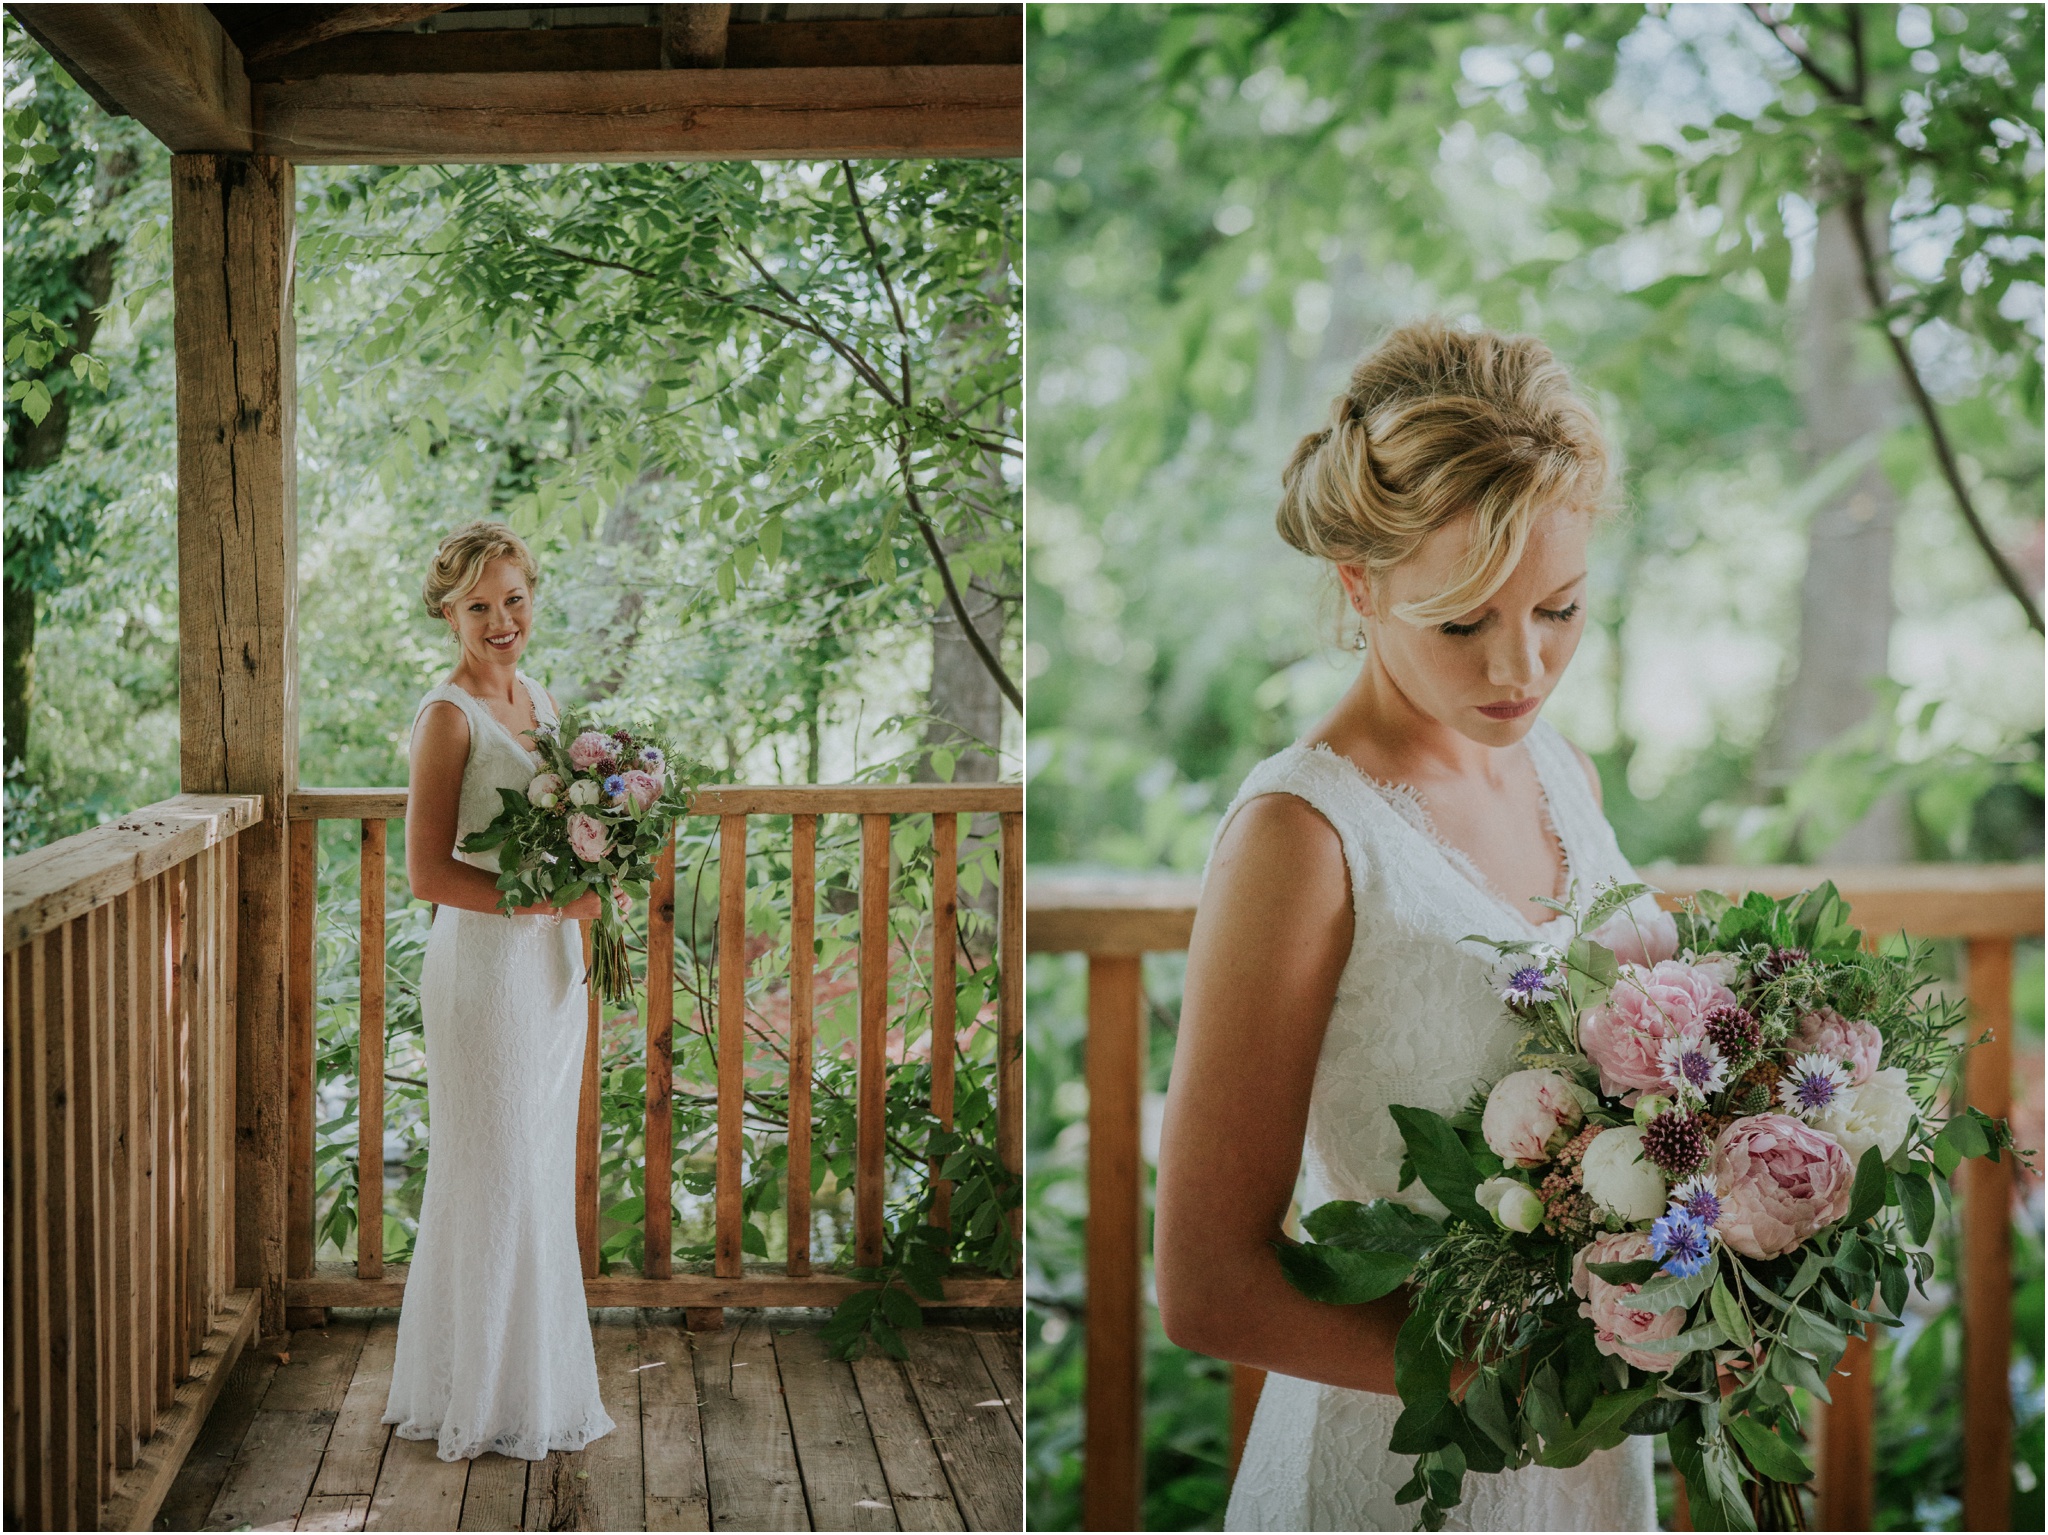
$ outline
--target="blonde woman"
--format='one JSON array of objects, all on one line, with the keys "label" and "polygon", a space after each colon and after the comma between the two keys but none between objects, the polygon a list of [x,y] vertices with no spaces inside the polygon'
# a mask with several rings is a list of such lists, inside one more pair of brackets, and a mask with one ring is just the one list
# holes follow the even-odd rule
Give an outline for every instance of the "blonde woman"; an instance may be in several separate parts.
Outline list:
[{"label": "blonde woman", "polygon": [[574,1141],[585,1038],[586,1001],[579,925],[599,912],[596,893],[565,907],[498,908],[496,853],[458,852],[458,842],[498,814],[500,789],[525,790],[539,768],[531,733],[557,719],[553,698],[517,667],[532,634],[537,566],[525,543],[499,522],[474,522],[442,539],[423,588],[426,610],[448,626],[459,652],[448,681],[427,693],[414,718],[406,833],[407,874],[416,896],[439,904],[423,962],[421,990],[432,1145],[417,1240],[405,1290],[385,1421],[403,1438],[436,1440],[442,1461],[490,1452],[528,1459],[580,1448],[614,1427],[599,1394],[573,1214]]},{"label": "blonde woman", "polygon": [[[1194,931],[1159,1164],[1155,1272],[1166,1331],[1184,1347],[1269,1371],[1226,1515],[1228,1529],[1409,1529],[1415,1507],[1393,1501],[1414,1463],[1387,1448],[1399,1408],[1392,1360],[1405,1297],[1354,1307],[1325,1306],[1290,1287],[1271,1249],[1292,1202],[1394,1198],[1442,1214],[1418,1183],[1397,1192],[1401,1146],[1390,1103],[1456,1113],[1473,1089],[1509,1071],[1515,1034],[1491,985],[1493,956],[1461,936],[1539,937],[1549,912],[1530,901],[1632,874],[1602,813],[1598,780],[1585,757],[1539,717],[1584,632],[1588,534],[1609,493],[1609,460],[1597,421],[1541,342],[1423,322],[1397,330],[1357,367],[1326,428],[1302,440],[1284,474],[1278,528],[1291,545],[1334,566],[1364,654],[1358,676],[1336,707],[1297,743],[1252,769],[1217,830]],[[1471,1477],[1450,1527],[1497,1530],[1654,1529],[1649,1440],[1637,1437],[1578,1466]]]}]

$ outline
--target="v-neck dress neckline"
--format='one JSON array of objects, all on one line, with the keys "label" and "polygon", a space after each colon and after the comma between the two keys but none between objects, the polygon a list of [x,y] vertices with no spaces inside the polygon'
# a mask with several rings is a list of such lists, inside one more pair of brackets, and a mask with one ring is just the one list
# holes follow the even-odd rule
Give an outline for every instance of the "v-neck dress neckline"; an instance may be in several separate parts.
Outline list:
[{"label": "v-neck dress neckline", "polygon": [[[517,749],[530,758],[539,760],[542,756],[537,747],[525,744],[494,715],[486,702],[469,690],[451,681],[445,685],[465,694],[478,704],[487,720],[496,727]],[[524,673],[515,671],[515,677],[523,688],[533,721],[532,730],[538,731],[542,724],[540,713],[531,682]]]},{"label": "v-neck dress neckline", "polygon": [[[1325,753],[1351,772],[1399,822],[1435,851],[1494,905],[1539,937],[1563,918],[1559,913],[1540,923],[1532,921],[1478,866],[1468,853],[1442,836],[1420,791],[1406,783],[1378,778],[1366,772],[1355,760],[1320,741],[1306,750]],[[1577,880],[1572,850],[1561,829],[1550,784],[1540,757],[1524,737],[1520,745],[1536,777],[1540,818],[1545,829],[1558,848],[1562,864],[1563,892],[1553,893],[1551,899],[1568,900]]]}]

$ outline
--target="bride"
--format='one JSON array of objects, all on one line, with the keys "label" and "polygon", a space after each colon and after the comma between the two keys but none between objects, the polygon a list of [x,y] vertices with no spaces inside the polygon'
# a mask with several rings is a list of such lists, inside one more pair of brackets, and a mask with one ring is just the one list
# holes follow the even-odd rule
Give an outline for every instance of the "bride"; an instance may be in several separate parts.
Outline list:
[{"label": "bride", "polygon": [[[1463,935],[1534,938],[1551,931],[1532,899],[1633,875],[1603,814],[1592,764],[1538,715],[1583,634],[1588,535],[1609,488],[1608,458],[1598,423],[1541,342],[1422,321],[1397,330],[1358,366],[1326,429],[1302,440],[1285,472],[1278,528],[1293,546],[1332,564],[1355,618],[1364,664],[1342,699],[1303,739],[1253,768],[1218,827],[1195,925],[1159,1161],[1155,1248],[1158,1303],[1168,1335],[1182,1347],[1269,1371],[1229,1503],[1227,1529],[1410,1529],[1417,1505],[1394,1502],[1414,1463],[1387,1448],[1395,1419],[1394,1340],[1407,1308],[1402,1293],[1359,1307],[1326,1306],[1292,1289],[1271,1250],[1298,1190],[1303,1211],[1331,1200],[1395,1199],[1444,1214],[1418,1182],[1397,1191],[1402,1147],[1387,1106],[1406,1103],[1450,1114],[1512,1066],[1513,1028],[1491,984],[1494,958]],[[1536,1467],[1470,1479],[1449,1527],[1496,1530],[1645,1530],[1655,1528],[1649,1439],[1638,1437],[1566,1471]]]},{"label": "bride", "polygon": [[540,762],[522,737],[557,718],[553,698],[516,667],[531,635],[537,567],[524,542],[499,522],[474,522],[441,540],[423,590],[427,610],[447,622],[461,649],[449,681],[429,691],[415,716],[406,829],[406,869],[415,896],[439,903],[421,970],[431,1148],[416,1245],[404,1293],[385,1421],[404,1439],[437,1439],[440,1460],[459,1460],[490,1452],[532,1460],[581,1447],[615,1427],[600,1399],[574,1222],[574,1143],[587,1023],[579,928],[561,918],[594,919],[601,898],[593,892],[566,906],[499,911],[495,852],[462,853],[455,846],[498,814],[501,788],[525,791]]}]

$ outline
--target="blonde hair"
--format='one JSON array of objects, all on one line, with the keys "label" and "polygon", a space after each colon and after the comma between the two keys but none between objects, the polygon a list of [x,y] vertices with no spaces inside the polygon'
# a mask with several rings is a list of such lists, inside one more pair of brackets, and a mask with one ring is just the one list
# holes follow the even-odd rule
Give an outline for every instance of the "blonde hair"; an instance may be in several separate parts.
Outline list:
[{"label": "blonde hair", "polygon": [[1365,567],[1373,583],[1414,554],[1428,536],[1460,515],[1475,515],[1474,536],[1447,589],[1432,598],[1400,605],[1393,614],[1416,625],[1449,621],[1483,604],[1503,585],[1519,560],[1537,514],[1557,506],[1603,511],[1610,492],[1610,456],[1600,424],[1548,347],[1532,336],[1461,330],[1433,316],[1395,329],[1355,367],[1346,391],[1333,401],[1330,426],[1301,439],[1283,473],[1276,527],[1291,546],[1322,559]]},{"label": "blonde hair", "polygon": [[515,559],[530,588],[538,585],[538,565],[526,544],[506,524],[480,519],[453,530],[439,542],[423,587],[423,599],[428,614],[441,619],[444,604],[458,599],[473,588],[491,563],[506,556]]}]

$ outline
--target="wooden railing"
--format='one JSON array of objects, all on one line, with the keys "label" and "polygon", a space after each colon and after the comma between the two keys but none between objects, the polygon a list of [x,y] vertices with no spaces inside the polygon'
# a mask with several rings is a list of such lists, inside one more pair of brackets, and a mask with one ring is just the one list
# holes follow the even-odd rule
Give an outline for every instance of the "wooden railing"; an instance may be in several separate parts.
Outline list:
[{"label": "wooden railing", "polygon": [[[954,1106],[957,861],[960,815],[993,812],[1000,818],[996,1069],[998,1153],[1011,1172],[1021,1168],[1022,789],[1016,785],[902,785],[898,786],[740,786],[705,789],[693,801],[692,815],[719,817],[719,906],[715,1045],[716,1085],[714,1256],[711,1273],[675,1273],[672,1261],[672,1157],[650,1156],[644,1170],[644,1262],[640,1275],[599,1274],[599,1002],[593,991],[589,1009],[575,1171],[577,1225],[589,1305],[686,1307],[693,1327],[716,1327],[723,1306],[833,1306],[863,1286],[847,1274],[813,1272],[810,1239],[815,873],[819,815],[857,814],[861,827],[854,1256],[857,1266],[879,1265],[884,1253],[886,1039],[889,1027],[889,902],[892,816],[932,815],[934,836],[931,1054],[934,1113],[950,1129]],[[361,970],[359,1062],[383,1060],[385,943],[386,824],[405,815],[404,789],[303,789],[291,795],[287,1305],[299,1308],[398,1304],[405,1278],[382,1257],[384,1110],[380,1072],[360,1071],[357,1256],[354,1263],[315,1263],[314,1155],[316,831],[321,819],[361,823]],[[746,1087],[745,914],[748,818],[759,815],[790,817],[792,886],[787,1168],[787,1255],[781,1269],[743,1262],[742,1116]],[[669,839],[648,902],[645,1146],[672,1147],[675,839]],[[1021,1306],[1021,1279],[965,1275],[946,1279],[942,1305]],[[940,1185],[937,1216],[944,1220],[946,1190]]]},{"label": "wooden railing", "polygon": [[257,1318],[254,1290],[234,1288],[236,835],[262,818],[261,797],[181,795],[5,864],[5,1516],[8,1529],[147,1529]]},{"label": "wooden railing", "polygon": [[[1140,957],[1187,948],[1200,884],[1176,876],[1075,876],[1032,874],[1026,944],[1032,952],[1080,952],[1088,955],[1088,1190],[1083,1525],[1092,1530],[1142,1529],[1145,1188],[1140,1133],[1147,1027]],[[1992,1037],[1967,1059],[1967,1101],[1996,1117],[2010,1112],[2013,942],[2043,932],[2043,868],[2038,865],[1911,865],[1830,870],[1804,867],[1671,868],[1644,875],[1669,892],[1760,890],[1783,897],[1833,877],[1864,931],[1965,941],[1965,985],[1975,1024]],[[2006,1528],[2013,1454],[2008,1369],[2012,1344],[2011,1154],[1999,1162],[1971,1161],[1962,1174],[1961,1298],[1964,1332],[1964,1529]],[[1874,1516],[1870,1343],[1859,1339],[1844,1356],[1830,1406],[1815,1427],[1819,1529],[1869,1530]],[[1264,1375],[1242,1367],[1233,1373],[1231,1467],[1233,1475]]]}]

